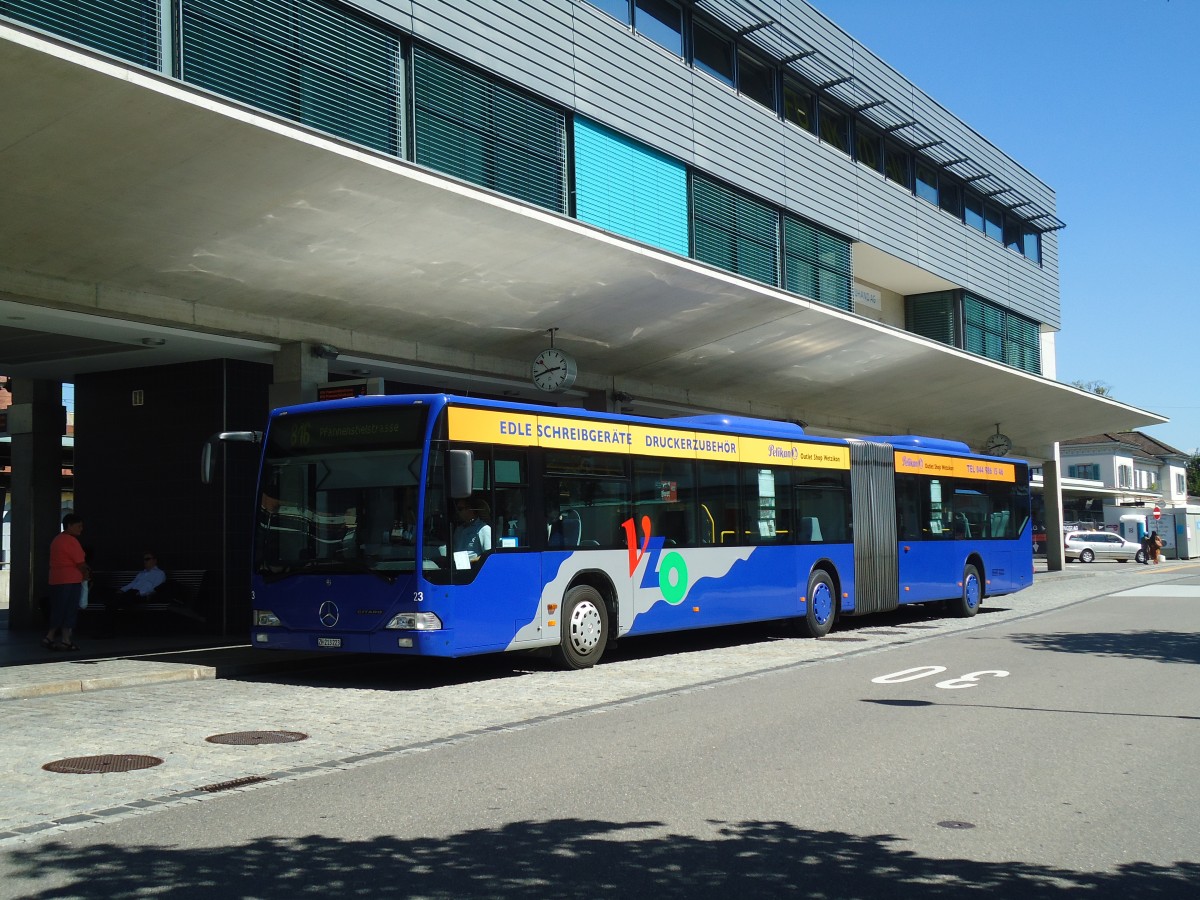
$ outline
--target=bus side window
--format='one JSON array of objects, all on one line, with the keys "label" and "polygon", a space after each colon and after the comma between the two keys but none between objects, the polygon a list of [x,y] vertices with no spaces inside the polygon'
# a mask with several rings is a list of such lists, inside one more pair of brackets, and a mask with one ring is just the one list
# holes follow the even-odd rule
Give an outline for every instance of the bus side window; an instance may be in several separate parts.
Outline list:
[{"label": "bus side window", "polygon": [[493,483],[495,487],[495,499],[493,529],[493,549],[501,549],[530,546],[528,513],[529,507],[529,489],[527,473],[527,455],[525,450],[497,447],[493,466]]},{"label": "bus side window", "polygon": [[699,532],[702,543],[718,545],[723,544],[736,544],[740,542],[739,525],[738,472],[736,464],[703,460],[698,463],[698,487],[697,494],[699,499],[701,527]]}]

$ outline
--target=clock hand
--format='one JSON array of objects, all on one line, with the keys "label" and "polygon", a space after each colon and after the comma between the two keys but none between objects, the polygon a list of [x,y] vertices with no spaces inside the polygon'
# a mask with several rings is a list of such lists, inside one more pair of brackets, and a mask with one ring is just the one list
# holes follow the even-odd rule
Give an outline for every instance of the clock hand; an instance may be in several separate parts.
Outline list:
[{"label": "clock hand", "polygon": [[538,376],[561,370],[564,367],[558,366],[551,368],[546,368],[536,373],[537,377]]}]

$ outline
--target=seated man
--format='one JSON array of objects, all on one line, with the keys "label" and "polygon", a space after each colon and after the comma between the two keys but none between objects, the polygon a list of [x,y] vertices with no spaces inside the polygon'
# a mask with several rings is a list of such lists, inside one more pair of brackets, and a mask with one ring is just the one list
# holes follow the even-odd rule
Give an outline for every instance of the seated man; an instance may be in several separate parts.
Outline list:
[{"label": "seated man", "polygon": [[139,602],[144,602],[150,598],[158,588],[166,582],[166,575],[157,565],[157,559],[155,553],[147,551],[143,557],[143,569],[128,584],[116,591],[108,603],[108,636],[115,636],[117,617],[120,612]]},{"label": "seated man", "polygon": [[150,597],[158,587],[165,583],[166,575],[157,565],[157,556],[151,552],[146,552],[143,557],[144,568],[127,585],[120,589],[120,593],[127,595],[128,599],[137,599],[144,600]]}]

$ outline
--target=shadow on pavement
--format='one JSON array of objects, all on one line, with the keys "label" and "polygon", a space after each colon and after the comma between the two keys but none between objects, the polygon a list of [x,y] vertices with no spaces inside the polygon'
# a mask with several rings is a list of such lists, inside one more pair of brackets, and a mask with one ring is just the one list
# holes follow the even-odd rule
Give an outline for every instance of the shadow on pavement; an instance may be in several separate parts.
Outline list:
[{"label": "shadow on pavement", "polygon": [[1056,633],[1048,634],[1025,633],[1013,635],[1012,639],[1030,648],[1062,652],[1176,663],[1200,663],[1200,634],[1188,632],[1156,631],[1137,632]]},{"label": "shadow on pavement", "polygon": [[1077,897],[1158,900],[1195,897],[1200,865],[1186,861],[1167,866],[1129,862],[1110,872],[1087,872],[1016,862],[986,862],[925,857],[904,848],[900,837],[806,830],[785,822],[714,822],[712,839],[667,833],[658,822],[612,822],[570,818],[519,822],[494,829],[474,829],[442,838],[406,839],[386,836],[354,841],[314,835],[295,838],[267,837],[237,845],[186,849],[150,845],[129,847],[103,843],[76,846],[55,842],[6,853],[7,888],[29,898],[207,898],[212,896],[274,898],[328,895],[343,897],[496,897],[547,898],[593,896],[749,897],[852,898],[952,898],[973,897],[1072,900]]}]

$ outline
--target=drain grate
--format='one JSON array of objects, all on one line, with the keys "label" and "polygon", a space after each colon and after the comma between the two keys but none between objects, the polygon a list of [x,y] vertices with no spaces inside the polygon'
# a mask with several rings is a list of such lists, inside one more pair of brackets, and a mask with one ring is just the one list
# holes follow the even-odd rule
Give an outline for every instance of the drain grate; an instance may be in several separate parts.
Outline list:
[{"label": "drain grate", "polygon": [[214,793],[263,782],[270,780],[265,776],[247,776],[241,778],[233,779],[228,781],[202,786],[199,790],[211,793]]},{"label": "drain grate", "polygon": [[276,730],[274,731],[248,731],[219,734],[208,737],[206,741],[214,744],[235,745],[255,745],[288,743],[301,741],[307,739],[308,735],[300,732]]},{"label": "drain grate", "polygon": [[164,763],[161,758],[145,755],[119,754],[100,755],[70,758],[43,764],[42,769],[51,772],[69,774],[103,774],[115,772],[123,772],[154,767]]}]

